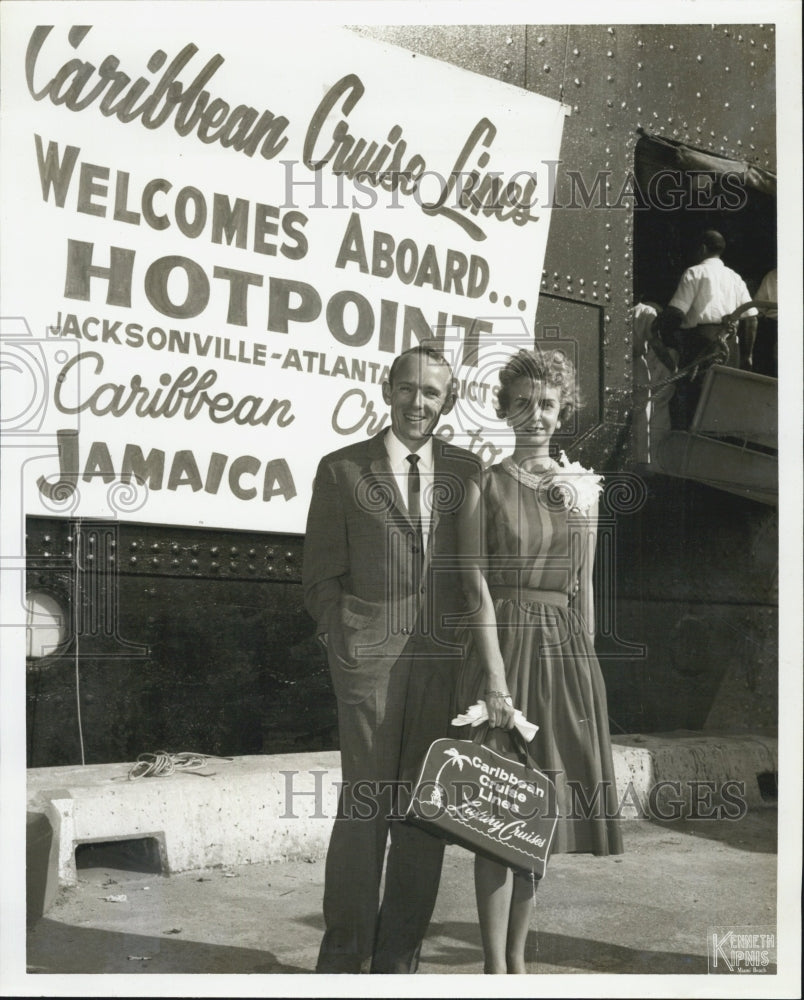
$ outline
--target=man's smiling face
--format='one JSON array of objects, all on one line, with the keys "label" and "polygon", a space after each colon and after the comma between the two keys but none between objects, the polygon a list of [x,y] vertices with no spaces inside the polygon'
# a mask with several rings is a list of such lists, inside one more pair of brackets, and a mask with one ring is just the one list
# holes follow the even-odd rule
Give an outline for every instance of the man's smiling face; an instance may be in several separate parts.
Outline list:
[{"label": "man's smiling face", "polygon": [[412,451],[418,450],[431,435],[442,413],[448,413],[454,403],[451,372],[449,367],[423,354],[410,354],[401,359],[394,373],[393,385],[386,381],[383,385],[383,399],[390,408],[392,429],[401,442]]}]

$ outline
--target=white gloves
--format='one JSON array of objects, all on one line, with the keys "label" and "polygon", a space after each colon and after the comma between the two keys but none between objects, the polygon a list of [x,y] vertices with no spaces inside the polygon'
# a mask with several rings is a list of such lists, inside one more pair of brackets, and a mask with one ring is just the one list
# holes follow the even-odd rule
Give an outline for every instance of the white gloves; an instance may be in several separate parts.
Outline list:
[{"label": "white gloves", "polygon": [[[452,720],[452,725],[459,726],[469,725],[475,727],[488,720],[487,704],[481,700],[471,706],[462,714]],[[520,710],[515,710],[514,716],[515,720],[515,727],[528,743],[533,739],[539,727],[526,719]]]}]

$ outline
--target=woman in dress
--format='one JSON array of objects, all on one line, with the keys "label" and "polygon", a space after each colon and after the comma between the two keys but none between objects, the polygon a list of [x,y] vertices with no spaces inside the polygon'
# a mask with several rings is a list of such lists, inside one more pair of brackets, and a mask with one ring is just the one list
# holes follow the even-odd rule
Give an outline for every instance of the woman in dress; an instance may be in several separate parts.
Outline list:
[{"label": "woman in dress", "polygon": [[[460,521],[460,547],[466,563],[466,590],[474,612],[468,622],[468,650],[456,693],[459,712],[481,700],[486,702],[491,727],[486,745],[516,757],[509,734],[517,708],[539,728],[529,750],[539,767],[555,778],[559,818],[551,852],[622,853],[621,834],[615,818],[617,807],[604,682],[593,646],[594,624],[592,573],[595,547],[599,477],[563,460],[561,465],[549,456],[551,438],[578,402],[574,368],[562,350],[543,352],[519,351],[499,373],[498,416],[506,420],[516,437],[513,454],[487,471],[481,484],[470,484]],[[525,973],[525,947],[536,881],[491,860],[476,856],[475,883],[486,973]]]}]

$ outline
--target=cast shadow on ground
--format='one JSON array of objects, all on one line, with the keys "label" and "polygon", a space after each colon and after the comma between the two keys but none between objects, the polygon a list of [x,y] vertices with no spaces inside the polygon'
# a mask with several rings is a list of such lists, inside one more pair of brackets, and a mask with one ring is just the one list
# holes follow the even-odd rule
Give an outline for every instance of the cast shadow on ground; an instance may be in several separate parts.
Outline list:
[{"label": "cast shadow on ground", "polygon": [[[635,949],[603,941],[541,931],[530,930],[526,949],[526,960],[531,973],[569,971],[573,972],[619,974],[707,974],[707,959],[703,955]],[[423,958],[423,962],[433,966],[443,965],[452,966],[482,962],[477,925],[469,922],[445,922],[431,924]]]},{"label": "cast shadow on ground", "polygon": [[[44,918],[35,925],[42,944],[29,946],[27,971],[32,974],[187,974],[202,973],[225,974],[310,974],[314,970],[281,962],[271,952],[158,937],[81,928]],[[701,955],[629,948],[608,942],[541,931],[530,931],[525,958],[531,973],[589,973],[662,975],[707,973],[707,959]],[[438,973],[439,966],[449,970],[479,968],[482,962],[478,928],[476,922],[447,921],[432,923],[422,957],[422,971]],[[302,922],[318,925],[318,921],[311,917]]]},{"label": "cast shadow on ground", "polygon": [[313,970],[280,962],[270,951],[217,945],[193,941],[183,941],[174,937],[159,937],[76,927],[43,917],[34,927],[28,949],[28,973],[57,974],[171,974],[212,973],[223,974],[250,973],[254,974],[283,973],[287,974],[308,973]]},{"label": "cast shadow on ground", "polygon": [[651,820],[654,825],[673,833],[716,841],[734,849],[757,853],[772,854],[777,853],[777,809],[773,807],[764,807],[749,811],[741,818],[733,819],[723,818],[715,820],[702,818],[698,819],[661,820],[655,818]]},{"label": "cast shadow on ground", "polygon": [[[701,955],[637,949],[592,939],[532,930],[527,938],[526,959],[531,973],[550,972],[637,974],[707,974],[707,958]],[[422,951],[420,971],[437,973],[439,966],[467,971],[480,971],[483,959],[479,928],[475,921],[432,921]],[[300,921],[309,926],[317,926],[319,922],[308,916]]]}]

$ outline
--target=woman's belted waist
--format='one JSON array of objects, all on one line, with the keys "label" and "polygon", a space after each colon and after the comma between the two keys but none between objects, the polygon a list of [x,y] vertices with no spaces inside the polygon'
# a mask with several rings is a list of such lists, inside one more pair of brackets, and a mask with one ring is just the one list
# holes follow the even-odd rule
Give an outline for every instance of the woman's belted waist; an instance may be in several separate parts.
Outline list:
[{"label": "woman's belted waist", "polygon": [[492,600],[510,600],[525,603],[541,603],[564,608],[568,608],[568,597],[566,593],[558,591],[536,589],[524,587],[491,585],[489,589]]}]

